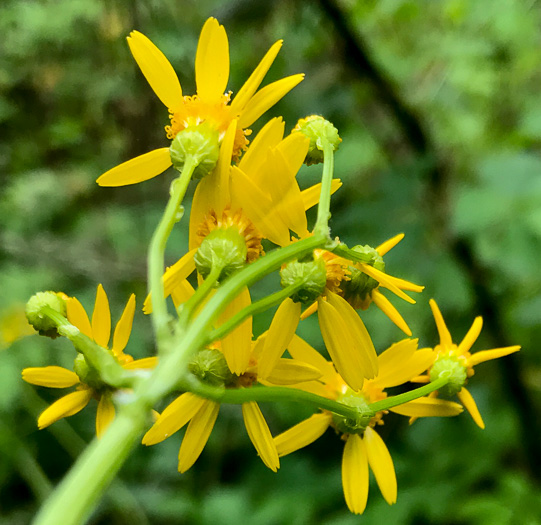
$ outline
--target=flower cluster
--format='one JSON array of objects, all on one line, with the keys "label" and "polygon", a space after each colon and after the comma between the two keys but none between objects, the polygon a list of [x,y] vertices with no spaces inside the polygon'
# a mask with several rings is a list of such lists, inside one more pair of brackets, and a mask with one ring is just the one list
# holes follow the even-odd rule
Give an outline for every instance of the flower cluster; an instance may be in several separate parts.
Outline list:
[{"label": "flower cluster", "polygon": [[[97,178],[100,186],[120,186],[143,182],[173,166],[181,174],[172,182],[170,198],[149,247],[149,293],[142,309],[152,320],[158,355],[136,360],[125,353],[135,313],[135,295],[131,296],[115,328],[110,347],[111,317],[107,295],[99,284],[91,321],[78,299],[50,291],[35,295],[27,306],[27,319],[42,335],[68,337],[78,353],[72,371],[58,366],[27,368],[22,373],[24,381],[39,386],[76,389],[53,403],[38,418],[39,429],[82,410],[93,398],[97,400],[96,431],[99,438],[107,431],[110,444],[125,438],[112,421],[118,408],[130,422],[135,438],[144,431],[143,445],[156,445],[186,426],[178,457],[178,471],[186,472],[202,453],[223,403],[240,404],[246,430],[262,462],[276,473],[282,457],[310,444],[331,426],[345,443],[342,465],[342,480],[346,503],[353,513],[363,513],[367,500],[370,468],[385,500],[391,505],[397,501],[397,482],[390,452],[376,429],[393,413],[410,418],[457,416],[465,408],[481,428],[485,425],[466,386],[477,364],[518,351],[518,346],[469,353],[483,326],[479,316],[460,344],[455,346],[435,301],[430,302],[441,341],[432,348],[418,349],[410,327],[382,291],[386,289],[412,305],[416,301],[405,292],[421,292],[423,287],[388,273],[383,257],[405,237],[401,233],[375,247],[359,244],[351,248],[331,236],[328,224],[331,195],[341,187],[341,181],[333,178],[333,157],[341,141],[337,128],[317,114],[302,119],[288,135],[282,117],[270,119],[249,144],[250,126],[304,78],[298,73],[258,89],[283,42],[276,41],[236,95],[226,91],[229,78],[229,54],[226,30],[212,17],[202,29],[195,61],[196,95],[183,95],[177,76],[162,52],[144,35],[134,30],[127,39],[131,51],[148,83],[170,113],[165,132],[171,144],[121,164]],[[318,412],[274,438],[257,402],[302,401]],[[378,353],[359,312],[374,303],[409,337]],[[185,254],[176,246],[178,261],[164,271],[164,250],[170,231],[183,215],[182,200],[191,180],[196,184],[189,220],[189,246]],[[299,324],[316,311],[322,340],[320,353],[296,334]],[[250,288],[272,272],[280,274],[281,289],[253,302]],[[322,182],[302,191],[296,178],[303,163],[309,166],[323,162]],[[253,316],[277,306],[268,330],[254,338]],[[97,444],[95,457],[108,468],[116,468]],[[318,205],[316,225],[309,224],[307,210]],[[150,426],[148,417],[154,408],[161,409]],[[162,403],[170,393],[176,396],[166,407]]]}]

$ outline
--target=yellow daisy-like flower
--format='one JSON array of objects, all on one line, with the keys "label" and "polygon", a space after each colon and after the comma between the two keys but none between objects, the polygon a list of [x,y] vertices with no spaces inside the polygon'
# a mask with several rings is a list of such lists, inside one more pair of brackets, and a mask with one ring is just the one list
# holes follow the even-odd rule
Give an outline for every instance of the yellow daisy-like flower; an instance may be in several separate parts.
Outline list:
[{"label": "yellow daisy-like flower", "polygon": [[[130,49],[143,74],[153,90],[169,111],[171,124],[165,127],[167,138],[173,139],[179,132],[187,127],[205,122],[218,132],[222,141],[227,131],[231,127],[231,149],[228,161],[238,158],[247,145],[246,136],[252,132],[247,128],[303,79],[303,74],[292,75],[272,83],[258,91],[260,85],[282,45],[282,40],[278,41],[272,46],[232,101],[230,92],[226,93],[229,76],[229,45],[225,30],[215,18],[209,18],[203,26],[196,53],[195,68],[197,95],[183,96],[181,85],[173,68],[161,51],[145,36],[137,31],[132,31],[128,39]],[[169,147],[157,149],[126,162],[101,175],[97,181],[100,186],[121,186],[141,182],[157,176],[172,165]]]},{"label": "yellow daisy-like flower", "polygon": [[[397,483],[392,459],[384,442],[374,428],[383,424],[383,417],[387,412],[378,412],[369,421],[357,422],[323,410],[274,438],[279,457],[289,454],[314,442],[331,426],[340,434],[345,443],[342,465],[342,482],[346,502],[351,512],[358,514],[364,513],[369,489],[369,466],[373,473],[384,499],[390,504],[396,503]],[[417,340],[406,339],[392,346],[378,356],[379,372],[373,379],[365,381],[359,393],[352,391],[330,362],[326,361],[319,353],[296,335],[287,347],[293,358],[310,364],[319,370],[322,376],[320,380],[294,386],[354,407],[367,408],[368,404],[387,398],[385,389],[397,386],[409,381],[433,362],[433,355],[429,349],[417,350]],[[463,409],[456,403],[423,397],[390,409],[394,413],[419,417],[458,415]]]},{"label": "yellow daisy-like flower", "polygon": [[[25,368],[22,372],[22,379],[31,384],[53,388],[77,387],[75,391],[62,397],[45,410],[38,418],[38,427],[42,429],[63,418],[76,414],[86,406],[93,397],[98,400],[96,419],[96,432],[99,438],[114,419],[115,410],[112,400],[113,390],[88,373],[87,383],[82,381],[77,373],[59,366]],[[97,288],[96,299],[91,322],[80,302],[75,298],[66,298],[68,320],[84,334],[104,348],[108,348],[111,330],[111,319],[108,298],[101,284]],[[135,309],[135,295],[132,294],[114,331],[111,353],[124,368],[133,370],[151,368],[156,365],[156,357],[135,360],[129,355],[124,353],[131,331]],[[82,366],[87,371],[88,367],[80,355],[76,361],[76,370]]]},{"label": "yellow daisy-like flower", "polygon": [[[294,329],[284,316],[284,311],[276,314],[269,331],[255,341],[251,340],[251,319],[236,329],[212,349],[203,352],[214,352],[213,358],[222,354],[227,364],[226,374],[218,365],[214,367],[221,372],[209,373],[208,369],[200,377],[204,381],[206,377],[221,378],[220,384],[228,388],[248,388],[257,382],[267,385],[291,385],[318,379],[321,374],[319,370],[310,364],[291,359],[275,357],[281,355],[293,336]],[[142,444],[151,445],[161,442],[189,423],[180,448],[178,468],[179,472],[185,472],[193,465],[201,453],[211,433],[219,412],[219,403],[201,398],[191,393],[184,393],[166,407],[153,426],[144,436]],[[275,472],[279,467],[279,457],[270,431],[257,402],[247,402],[242,404],[242,413],[247,432],[258,454],[266,466]],[[270,360],[264,358],[271,353]],[[239,306],[233,305],[232,312]],[[209,358],[206,354],[207,363]]]},{"label": "yellow daisy-like flower", "polygon": [[486,350],[471,354],[470,350],[480,334],[483,323],[482,317],[476,317],[471,327],[459,345],[454,344],[437,303],[432,298],[429,303],[436,323],[441,343],[433,348],[434,363],[425,375],[420,376],[414,379],[415,382],[426,383],[436,379],[441,372],[448,370],[452,373],[452,382],[444,389],[435,392],[430,396],[435,397],[439,394],[445,397],[451,397],[456,395],[480,428],[484,429],[485,425],[475,402],[469,391],[464,386],[469,378],[474,375],[474,367],[480,363],[508,355],[521,350],[518,345]]}]

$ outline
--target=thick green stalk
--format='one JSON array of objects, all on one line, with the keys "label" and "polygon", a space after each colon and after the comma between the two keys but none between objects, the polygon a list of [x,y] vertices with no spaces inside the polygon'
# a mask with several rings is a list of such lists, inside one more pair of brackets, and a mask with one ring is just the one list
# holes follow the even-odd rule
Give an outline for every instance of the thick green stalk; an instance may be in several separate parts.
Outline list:
[{"label": "thick green stalk", "polygon": [[171,339],[171,333],[168,327],[169,317],[165,300],[162,277],[164,270],[164,254],[167,240],[175,223],[179,221],[183,213],[180,207],[193,173],[198,164],[189,156],[180,177],[174,180],[171,186],[171,194],[164,213],[151,239],[148,255],[148,279],[149,289],[152,299],[152,320],[157,344],[159,351]]},{"label": "thick green stalk", "polygon": [[331,189],[332,179],[334,171],[334,147],[324,138],[322,138],[323,145],[324,161],[320,197],[316,222],[314,229],[314,232],[322,233],[329,237],[329,231],[328,222],[330,218],[330,209]]},{"label": "thick green stalk", "polygon": [[262,312],[281,302],[292,295],[305,285],[305,281],[293,284],[258,301],[244,308],[219,327],[211,332],[208,337],[208,343],[221,339],[231,332],[247,318]]}]

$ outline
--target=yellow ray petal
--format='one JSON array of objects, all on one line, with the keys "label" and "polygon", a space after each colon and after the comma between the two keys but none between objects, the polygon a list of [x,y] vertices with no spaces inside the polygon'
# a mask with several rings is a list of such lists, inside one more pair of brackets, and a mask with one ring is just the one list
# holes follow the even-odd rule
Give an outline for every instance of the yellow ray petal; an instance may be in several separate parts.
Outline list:
[{"label": "yellow ray petal", "polygon": [[474,421],[481,429],[485,429],[485,425],[482,418],[477,406],[473,398],[467,389],[463,387],[457,395],[459,399],[470,414]]},{"label": "yellow ray petal", "polygon": [[305,74],[297,74],[281,79],[266,86],[257,92],[246,105],[239,118],[239,127],[244,128],[248,127],[277,102],[282,98],[292,89],[303,80]]},{"label": "yellow ray petal", "polygon": [[465,336],[461,342],[458,346],[457,351],[457,355],[462,355],[469,351],[479,336],[482,329],[483,323],[483,318],[479,316],[475,318],[475,319],[472,325]]},{"label": "yellow ray petal", "polygon": [[81,333],[92,339],[92,330],[90,322],[87,314],[84,308],[81,304],[77,299],[73,297],[69,297],[66,302],[67,314],[68,321],[79,329]]},{"label": "yellow ray petal", "polygon": [[277,385],[291,385],[304,382],[316,380],[322,377],[322,373],[318,369],[311,365],[293,359],[279,358],[276,362],[270,374],[264,378],[270,383]]},{"label": "yellow ray petal", "polygon": [[124,350],[130,337],[136,305],[135,294],[132,294],[129,299],[120,319],[116,325],[113,337],[113,343],[112,350],[115,355]]},{"label": "yellow ray petal", "polygon": [[446,325],[440,310],[437,304],[434,299],[430,299],[429,304],[431,308],[437,327],[440,339],[440,344],[444,346],[452,346],[452,340],[451,335]]},{"label": "yellow ray petal", "polygon": [[368,464],[366,449],[363,440],[359,435],[352,434],[348,436],[344,449],[342,464],[342,481],[345,499],[348,507],[351,512],[357,514],[363,514],[367,503],[369,483]]},{"label": "yellow ray petal", "polygon": [[173,289],[171,293],[171,297],[176,308],[187,301],[195,292],[195,291],[191,284],[186,280],[181,282],[178,286]]},{"label": "yellow ray petal", "polygon": [[301,303],[296,303],[290,298],[288,298],[281,303],[274,316],[270,326],[258,364],[258,369],[259,375],[263,378],[268,378],[274,367],[277,361],[283,354],[291,340],[297,328],[300,319]]},{"label": "yellow ray petal", "polygon": [[162,173],[172,165],[169,148],[160,148],[134,158],[119,165],[102,174],[96,181],[100,186],[115,187],[129,185],[145,181],[150,179]]},{"label": "yellow ray petal", "polygon": [[[252,345],[252,317],[250,316],[238,326],[230,333],[221,340],[221,346],[223,354],[232,373],[239,375],[245,372],[248,367]],[[246,286],[227,306],[219,318],[218,325],[221,325],[243,309],[251,304],[250,294]]]},{"label": "yellow ray petal", "polygon": [[268,426],[256,402],[242,403],[242,411],[246,429],[251,441],[263,462],[268,468],[275,472],[277,471],[280,465],[277,450]]},{"label": "yellow ray petal", "polygon": [[397,277],[386,274],[388,281],[394,285],[401,290],[411,291],[419,293],[423,291],[425,287]]},{"label": "yellow ray petal", "polygon": [[506,347],[493,349],[477,352],[470,357],[468,361],[468,366],[475,366],[483,362],[491,360],[505,356],[511,354],[520,350],[520,345]]},{"label": "yellow ray petal", "polygon": [[257,90],[276,57],[284,41],[279,40],[273,44],[248,79],[237,93],[231,104],[232,111],[236,114],[240,113]]},{"label": "yellow ray petal", "polygon": [[28,383],[35,385],[53,388],[64,388],[73,386],[79,383],[79,377],[73,372],[60,366],[49,366],[45,367],[25,368],[22,372],[22,379]]},{"label": "yellow ray petal", "polygon": [[91,398],[93,393],[92,389],[85,389],[73,392],[64,396],[55,402],[44,411],[41,414],[38,419],[38,427],[42,429],[61,419],[75,414],[81,410],[87,405]]},{"label": "yellow ray petal", "polygon": [[280,457],[287,455],[308,445],[315,441],[322,436],[332,422],[332,415],[324,413],[319,413],[312,416],[279,435],[274,438],[275,444]]},{"label": "yellow ray petal", "polygon": [[366,448],[367,456],[369,465],[373,472],[383,497],[389,505],[395,504],[397,497],[397,483],[395,471],[391,456],[384,442],[377,432],[370,427],[367,427],[363,438]]},{"label": "yellow ray petal", "polygon": [[362,272],[363,272],[377,281],[383,286],[387,288],[394,293],[399,297],[412,304],[415,304],[415,300],[410,297],[406,294],[394,284],[387,274],[367,264],[361,263],[363,264],[358,265]]},{"label": "yellow ray petal", "polygon": [[334,306],[325,301],[320,301],[318,312],[319,324],[320,328],[326,347],[337,370],[346,382],[353,390],[357,391],[361,389],[364,381],[364,377],[361,360],[359,352],[355,350],[359,347],[354,344],[348,327]]},{"label": "yellow ray petal", "polygon": [[203,405],[191,420],[181,445],[179,453],[178,471],[182,473],[188,470],[195,462],[201,453],[211,433],[219,411],[219,404],[205,400]]},{"label": "yellow ray petal", "polygon": [[202,29],[197,47],[195,63],[195,70],[197,90],[197,94],[202,101],[210,103],[215,103],[219,102],[227,87],[230,63],[229,56],[229,45],[227,35],[224,27],[218,23],[216,19],[211,17],[205,23]]},{"label": "yellow ray petal", "polygon": [[282,139],[285,127],[285,123],[281,117],[275,117],[270,120],[258,133],[239,162],[238,166],[247,176],[253,180],[259,181],[258,176],[261,166],[265,163],[269,149],[277,146]]},{"label": "yellow ray petal", "polygon": [[404,339],[396,343],[393,344],[378,356],[380,376],[393,374],[396,370],[400,369],[405,361],[409,360],[417,349],[418,339]]},{"label": "yellow ray petal", "polygon": [[121,366],[126,369],[129,370],[148,369],[151,369],[156,367],[158,363],[158,359],[157,355],[152,357],[149,357],[135,360]]},{"label": "yellow ray petal", "polygon": [[216,196],[215,212],[222,211],[227,205],[231,203],[230,184],[230,172],[231,162],[237,127],[237,120],[235,119],[230,123],[220,146],[219,158],[215,170],[216,183],[214,189]]},{"label": "yellow ray petal", "polygon": [[172,435],[185,425],[194,417],[207,401],[190,393],[184,393],[167,406],[151,428],[147,432],[144,436],[142,442],[145,445],[149,446],[160,442]]},{"label": "yellow ray petal", "polygon": [[457,403],[432,397],[423,397],[389,409],[391,411],[395,413],[413,418],[426,417],[450,417],[458,415],[463,411],[462,406]]},{"label": "yellow ray petal", "polygon": [[331,304],[338,312],[341,317],[344,321],[350,333],[354,345],[351,350],[353,350],[358,354],[365,378],[369,379],[374,377],[378,374],[379,364],[375,349],[369,334],[364,324],[358,314],[348,302],[340,296],[331,292],[327,292],[327,302]]},{"label": "yellow ray petal", "polygon": [[401,329],[406,335],[411,336],[412,334],[411,330],[403,318],[400,314],[388,299],[376,289],[372,293],[372,299],[375,304],[384,312],[387,317]]},{"label": "yellow ray petal", "polygon": [[[306,211],[317,204],[318,204],[321,190],[321,183],[318,183],[302,191],[301,194],[304,205]],[[341,179],[332,179],[331,186],[331,195],[335,193],[342,185]]]},{"label": "yellow ray petal", "polygon": [[307,318],[317,311],[318,309],[318,301],[315,301],[315,302],[304,310],[301,315],[301,320],[303,320]]},{"label": "yellow ray petal", "polygon": [[115,408],[109,395],[103,394],[100,398],[98,405],[96,417],[96,433],[98,438],[101,438],[109,426],[112,422],[115,416]]},{"label": "yellow ray petal", "polygon": [[286,159],[289,170],[293,177],[297,177],[296,176],[303,164],[310,145],[310,140],[301,133],[293,133],[284,138],[276,147],[276,151],[279,151],[282,156]]},{"label": "yellow ray petal", "polygon": [[152,89],[165,106],[173,113],[181,106],[183,102],[181,85],[173,68],[163,53],[144,35],[137,31],[132,31],[127,39],[132,54],[142,72]]},{"label": "yellow ray petal", "polygon": [[109,304],[107,296],[101,284],[99,284],[97,288],[96,298],[92,318],[92,330],[94,341],[99,345],[103,347],[107,347],[109,341],[111,329],[111,317]]},{"label": "yellow ray petal", "polygon": [[274,216],[271,220],[271,213],[273,209],[273,203],[267,195],[246,176],[243,171],[236,167],[232,167],[231,172],[231,184],[232,198],[244,211],[262,235],[273,243],[283,246],[290,244],[290,239],[289,230],[287,226],[280,217]]},{"label": "yellow ray petal", "polygon": [[336,374],[331,363],[330,363],[318,352],[314,348],[301,338],[295,334],[289,343],[287,348],[292,357],[296,360],[307,363],[316,368],[322,375],[322,380],[326,383],[331,382]]},{"label": "yellow ray petal", "polygon": [[383,388],[388,388],[400,385],[418,376],[429,368],[433,364],[435,356],[431,349],[423,349],[413,353],[408,357],[402,360],[398,360],[391,366],[381,369],[380,373],[374,381],[379,386]]},{"label": "yellow ray petal", "polygon": [[405,235],[404,233],[400,233],[389,239],[378,246],[376,250],[380,256],[384,256],[387,253],[393,248],[400,242],[401,242]]}]

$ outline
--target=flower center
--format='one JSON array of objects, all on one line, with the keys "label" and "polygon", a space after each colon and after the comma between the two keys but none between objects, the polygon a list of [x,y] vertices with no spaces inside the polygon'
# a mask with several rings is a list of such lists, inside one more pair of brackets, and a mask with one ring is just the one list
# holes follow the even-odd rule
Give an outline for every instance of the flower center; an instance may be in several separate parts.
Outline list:
[{"label": "flower center", "polygon": [[350,278],[350,273],[346,261],[342,258],[326,250],[315,249],[314,252],[314,259],[323,259],[326,270],[326,289],[334,293],[340,293],[341,289],[340,288],[342,281],[348,281]]},{"label": "flower center", "polygon": [[233,213],[230,208],[226,208],[219,216],[214,210],[210,210],[206,215],[196,232],[197,244],[200,245],[207,236],[213,231],[221,229],[226,230],[233,227],[243,237],[247,251],[246,262],[250,263],[258,259],[260,255],[264,255],[263,247],[261,243],[262,237],[251,221],[244,215],[241,209]]}]

